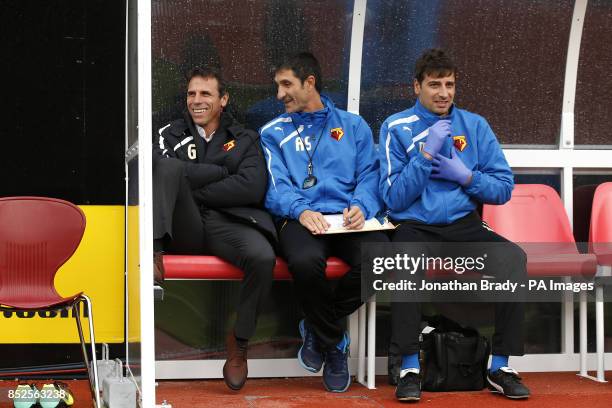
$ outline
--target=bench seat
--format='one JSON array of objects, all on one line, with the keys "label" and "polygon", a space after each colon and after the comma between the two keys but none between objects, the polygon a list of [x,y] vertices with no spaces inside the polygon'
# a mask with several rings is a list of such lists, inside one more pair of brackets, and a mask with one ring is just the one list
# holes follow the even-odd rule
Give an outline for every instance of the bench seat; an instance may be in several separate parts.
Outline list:
[{"label": "bench seat", "polygon": [[[242,270],[217,256],[173,255],[164,255],[163,258],[165,280],[241,280],[244,276]],[[331,257],[327,260],[326,275],[327,279],[333,280],[341,278],[351,268],[340,259],[335,257]],[[275,280],[291,280],[286,261],[278,257],[276,263],[273,273]]]}]

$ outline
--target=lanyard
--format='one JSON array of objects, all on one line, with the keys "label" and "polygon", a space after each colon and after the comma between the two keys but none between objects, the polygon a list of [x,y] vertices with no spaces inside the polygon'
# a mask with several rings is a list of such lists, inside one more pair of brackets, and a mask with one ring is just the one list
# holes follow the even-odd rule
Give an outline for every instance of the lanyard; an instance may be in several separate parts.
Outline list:
[{"label": "lanyard", "polygon": [[291,122],[295,129],[297,134],[297,136],[300,140],[308,157],[308,163],[307,170],[308,176],[304,179],[302,187],[304,189],[308,189],[312,187],[317,184],[317,178],[313,174],[313,159],[319,145],[321,141],[323,133],[326,127],[331,112],[328,112],[327,116],[320,131],[319,136],[312,154],[308,151],[299,131],[292,119]]}]

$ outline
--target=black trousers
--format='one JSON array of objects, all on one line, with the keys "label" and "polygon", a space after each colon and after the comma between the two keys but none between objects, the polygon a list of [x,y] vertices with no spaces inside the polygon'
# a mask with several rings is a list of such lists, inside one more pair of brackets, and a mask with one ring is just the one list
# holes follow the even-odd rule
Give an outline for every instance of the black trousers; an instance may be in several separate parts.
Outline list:
[{"label": "black trousers", "polygon": [[154,239],[164,241],[164,251],[179,254],[210,255],[218,256],[243,270],[245,275],[241,285],[241,291],[237,308],[237,318],[234,328],[234,333],[238,338],[249,339],[254,333],[259,313],[272,285],[273,273],[276,257],[272,246],[263,234],[254,228],[231,218],[221,212],[211,209],[200,211],[192,197],[190,185],[186,177],[183,162],[172,158],[164,158],[156,162],[153,169],[154,229]]},{"label": "black trousers", "polygon": [[[526,279],[526,255],[520,247],[501,236],[483,227],[480,217],[474,212],[448,225],[430,225],[414,221],[402,222],[392,236],[392,242],[479,242],[508,243],[502,246],[487,247],[488,253],[486,275],[494,275],[496,279],[518,281]],[[524,355],[524,336],[523,332],[524,314],[524,303],[520,302],[495,303],[495,330],[492,341],[492,353],[499,355]],[[419,352],[419,338],[421,318],[421,304],[417,302],[393,302],[391,306],[392,318],[392,331],[390,353],[411,354]]]},{"label": "black trousers", "polygon": [[[307,321],[321,341],[323,348],[333,347],[341,341],[344,331],[341,319],[355,311],[362,304],[361,295],[361,244],[371,242],[388,242],[388,236],[381,232],[369,232],[322,235],[313,235],[296,220],[290,220],[281,229],[279,237],[282,254],[287,261],[289,270],[292,275],[297,296]],[[326,259],[331,256],[337,256],[349,265],[351,269],[339,281],[333,290],[332,283],[325,278]]]}]

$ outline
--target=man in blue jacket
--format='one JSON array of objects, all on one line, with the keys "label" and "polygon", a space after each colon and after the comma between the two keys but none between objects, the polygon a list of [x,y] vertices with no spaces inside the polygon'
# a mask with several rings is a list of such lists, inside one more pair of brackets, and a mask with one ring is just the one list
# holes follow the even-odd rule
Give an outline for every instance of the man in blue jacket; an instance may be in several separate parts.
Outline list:
[{"label": "man in blue jacket", "polygon": [[[350,339],[342,326],[342,319],[361,306],[361,267],[360,248],[362,242],[387,242],[387,236],[380,232],[356,232],[363,228],[365,220],[373,217],[382,209],[378,192],[379,174],[371,130],[361,117],[336,108],[328,98],[321,95],[321,69],[315,57],[309,53],[301,53],[288,59],[276,69],[274,80],[278,88],[277,98],[284,103],[286,112],[261,128],[261,139],[269,173],[269,180],[265,206],[278,220],[280,225],[279,238],[281,252],[286,259],[305,318],[298,326],[304,343],[298,353],[299,362],[307,371],[318,372],[324,364],[323,380],[325,387],[331,392],[345,392],[351,383],[347,360]],[[337,255],[352,267],[333,290],[325,276],[326,258]],[[330,226],[324,214],[342,214],[344,228],[351,233],[325,234]]]},{"label": "man in blue jacket", "polygon": [[[456,67],[448,55],[441,49],[432,49],[425,52],[416,63],[414,89],[418,99],[413,107],[389,117],[382,125],[380,135],[380,190],[391,217],[399,225],[392,238],[392,242],[489,242],[504,243],[503,253],[489,254],[487,262],[487,275],[495,274],[497,279],[522,280],[526,275],[526,256],[520,248],[492,231],[482,222],[476,211],[479,203],[502,204],[510,199],[513,188],[513,175],[494,134],[486,120],[480,116],[458,108],[453,103],[455,93]],[[492,345],[493,358],[487,377],[491,389],[510,398],[527,398],[530,392],[521,382],[517,372],[508,366],[509,355],[523,355],[523,332],[524,304],[519,302],[495,304],[495,332]],[[393,302],[392,307],[392,345],[402,356],[396,396],[400,401],[418,401],[420,397],[419,337],[421,316],[421,305],[416,302]]]}]

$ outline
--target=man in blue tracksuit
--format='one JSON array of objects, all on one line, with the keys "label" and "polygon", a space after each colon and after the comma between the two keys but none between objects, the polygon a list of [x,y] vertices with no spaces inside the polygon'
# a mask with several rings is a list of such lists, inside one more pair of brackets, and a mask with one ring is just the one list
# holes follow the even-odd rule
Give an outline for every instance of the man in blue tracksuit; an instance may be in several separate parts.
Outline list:
[{"label": "man in blue tracksuit", "polygon": [[[416,63],[414,89],[418,99],[413,107],[389,117],[381,126],[379,155],[381,176],[380,191],[391,218],[399,225],[392,237],[392,242],[491,242],[504,243],[503,250],[489,255],[486,273],[499,279],[517,281],[526,277],[526,256],[520,248],[492,231],[483,223],[475,210],[479,203],[502,204],[510,199],[513,188],[513,175],[496,138],[488,123],[483,117],[458,108],[453,103],[455,91],[456,67],[444,50],[432,49],[425,52]],[[523,355],[523,329],[524,303],[495,303],[495,332],[492,345],[493,359],[487,378],[492,389],[510,398],[527,398],[530,391],[522,384],[517,372],[508,367],[508,355]],[[420,399],[420,369],[418,357],[421,314],[420,304],[416,302],[393,302],[392,307],[392,348],[402,356],[396,396],[400,401],[416,401]]]},{"label": "man in blue tracksuit", "polygon": [[[334,392],[345,392],[351,383],[347,363],[349,339],[341,324],[341,320],[361,306],[361,268],[360,247],[362,242],[387,242],[387,236],[380,232],[356,232],[362,229],[365,221],[377,215],[382,206],[378,193],[379,175],[371,130],[361,117],[336,108],[329,99],[321,95],[321,71],[317,59],[310,53],[302,53],[288,59],[276,69],[274,80],[278,88],[277,98],[284,103],[287,112],[260,128],[261,139],[269,174],[269,183],[264,206],[278,219],[280,249],[287,262],[305,318],[298,326],[304,342],[298,353],[299,362],[307,371],[318,372],[324,364],[323,380],[327,390]],[[325,278],[326,258],[336,256],[344,260],[351,268],[334,289]],[[324,217],[325,214],[342,214],[344,228],[354,233],[325,234],[330,225]]]}]

